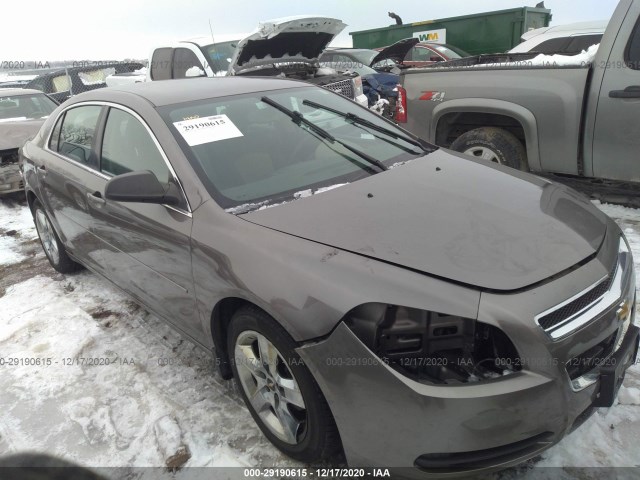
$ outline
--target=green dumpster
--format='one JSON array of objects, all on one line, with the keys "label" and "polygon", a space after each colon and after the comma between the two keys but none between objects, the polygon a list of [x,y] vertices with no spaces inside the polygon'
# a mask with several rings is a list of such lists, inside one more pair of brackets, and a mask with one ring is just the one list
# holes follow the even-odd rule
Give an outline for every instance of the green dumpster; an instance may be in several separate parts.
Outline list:
[{"label": "green dumpster", "polygon": [[440,43],[447,43],[462,49],[473,55],[488,53],[502,53],[520,43],[520,37],[529,30],[548,26],[552,16],[551,10],[543,8],[522,7],[518,8],[433,20],[418,22],[402,25],[392,25],[387,27],[351,32],[354,48],[372,48],[385,47],[405,38],[418,37],[420,41]]}]

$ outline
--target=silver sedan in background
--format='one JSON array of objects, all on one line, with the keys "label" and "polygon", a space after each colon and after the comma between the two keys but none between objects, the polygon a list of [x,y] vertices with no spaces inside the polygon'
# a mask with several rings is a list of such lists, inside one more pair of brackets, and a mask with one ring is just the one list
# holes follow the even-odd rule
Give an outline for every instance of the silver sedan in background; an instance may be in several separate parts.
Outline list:
[{"label": "silver sedan in background", "polygon": [[0,195],[15,192],[22,191],[24,187],[18,163],[18,151],[27,140],[35,136],[46,119],[58,105],[44,94],[36,90],[22,89],[5,89],[0,91]]}]

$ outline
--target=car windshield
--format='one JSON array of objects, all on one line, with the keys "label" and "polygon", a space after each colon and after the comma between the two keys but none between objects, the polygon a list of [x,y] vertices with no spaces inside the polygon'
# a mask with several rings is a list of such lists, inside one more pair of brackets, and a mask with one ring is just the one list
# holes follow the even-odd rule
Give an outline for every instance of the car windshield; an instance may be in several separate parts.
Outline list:
[{"label": "car windshield", "polygon": [[0,122],[15,121],[41,118],[49,116],[57,106],[53,101],[43,94],[34,94],[31,95],[0,96]]},{"label": "car windshield", "polygon": [[[334,93],[317,87],[303,87],[283,90],[246,94],[161,107],[159,111],[174,133],[194,168],[218,203],[224,208],[240,213],[263,206],[287,201],[340,185],[353,182],[381,171],[363,156],[388,166],[414,159],[426,153],[408,139],[407,134],[391,123]],[[342,112],[356,115],[391,132],[385,133],[341,115]],[[304,121],[297,121],[270,103],[303,115]],[[331,113],[318,105],[339,111]]]},{"label": "car windshield", "polygon": [[202,47],[202,50],[212,68],[215,75],[226,75],[236,48],[236,46],[240,39],[232,41],[215,43]]}]

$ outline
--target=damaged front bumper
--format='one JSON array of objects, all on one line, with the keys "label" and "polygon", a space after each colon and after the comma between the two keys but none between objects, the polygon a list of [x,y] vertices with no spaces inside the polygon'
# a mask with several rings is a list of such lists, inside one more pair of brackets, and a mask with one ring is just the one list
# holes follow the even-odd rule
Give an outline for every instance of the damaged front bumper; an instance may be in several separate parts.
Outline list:
[{"label": "damaged front bumper", "polygon": [[16,164],[0,165],[0,195],[24,190],[24,185],[23,178],[17,163]]},{"label": "damaged front bumper", "polygon": [[[425,475],[444,476],[466,476],[507,468],[523,462],[553,445],[578,426],[599,406],[610,406],[630,365],[635,361],[640,336],[638,327],[634,326],[635,309],[621,316],[620,302],[635,305],[635,276],[630,255],[624,257],[623,275],[615,275],[620,282],[621,296],[605,309],[597,309],[592,318],[561,338],[554,338],[534,321],[536,316],[574,294],[567,294],[607,272],[606,267],[619,259],[617,230],[610,230],[597,257],[580,268],[542,286],[514,294],[483,293],[478,314],[478,321],[497,326],[513,340],[522,361],[521,370],[502,377],[472,383],[438,384],[415,380],[380,360],[343,321],[328,338],[301,346],[297,351],[313,374],[324,394],[335,418],[349,466],[397,469],[398,476],[422,479]],[[576,388],[576,378],[595,375],[595,379]],[[576,365],[589,365],[594,368],[575,369]],[[600,350],[605,347],[610,349],[605,356]]]}]

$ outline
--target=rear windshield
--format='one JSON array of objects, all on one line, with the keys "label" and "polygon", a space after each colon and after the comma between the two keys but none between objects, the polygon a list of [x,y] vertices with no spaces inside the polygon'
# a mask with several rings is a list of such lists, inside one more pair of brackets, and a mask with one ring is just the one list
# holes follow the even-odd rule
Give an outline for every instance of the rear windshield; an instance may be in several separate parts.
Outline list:
[{"label": "rear windshield", "polygon": [[424,155],[424,151],[410,143],[352,122],[339,115],[304,104],[305,99],[346,113],[350,112],[402,135],[407,135],[391,123],[334,93],[317,87],[303,87],[226,97],[163,107],[158,109],[212,195],[224,209],[251,204],[257,207],[298,198],[321,189],[353,182],[379,172],[377,168],[338,143],[331,143],[303,124],[299,125],[283,112],[261,100],[263,95],[287,109],[300,112],[306,118],[349,146],[364,152],[388,166]]},{"label": "rear windshield", "polygon": [[43,94],[34,94],[32,95],[0,96],[0,122],[26,120],[46,117],[52,113],[57,106],[53,101]]}]

